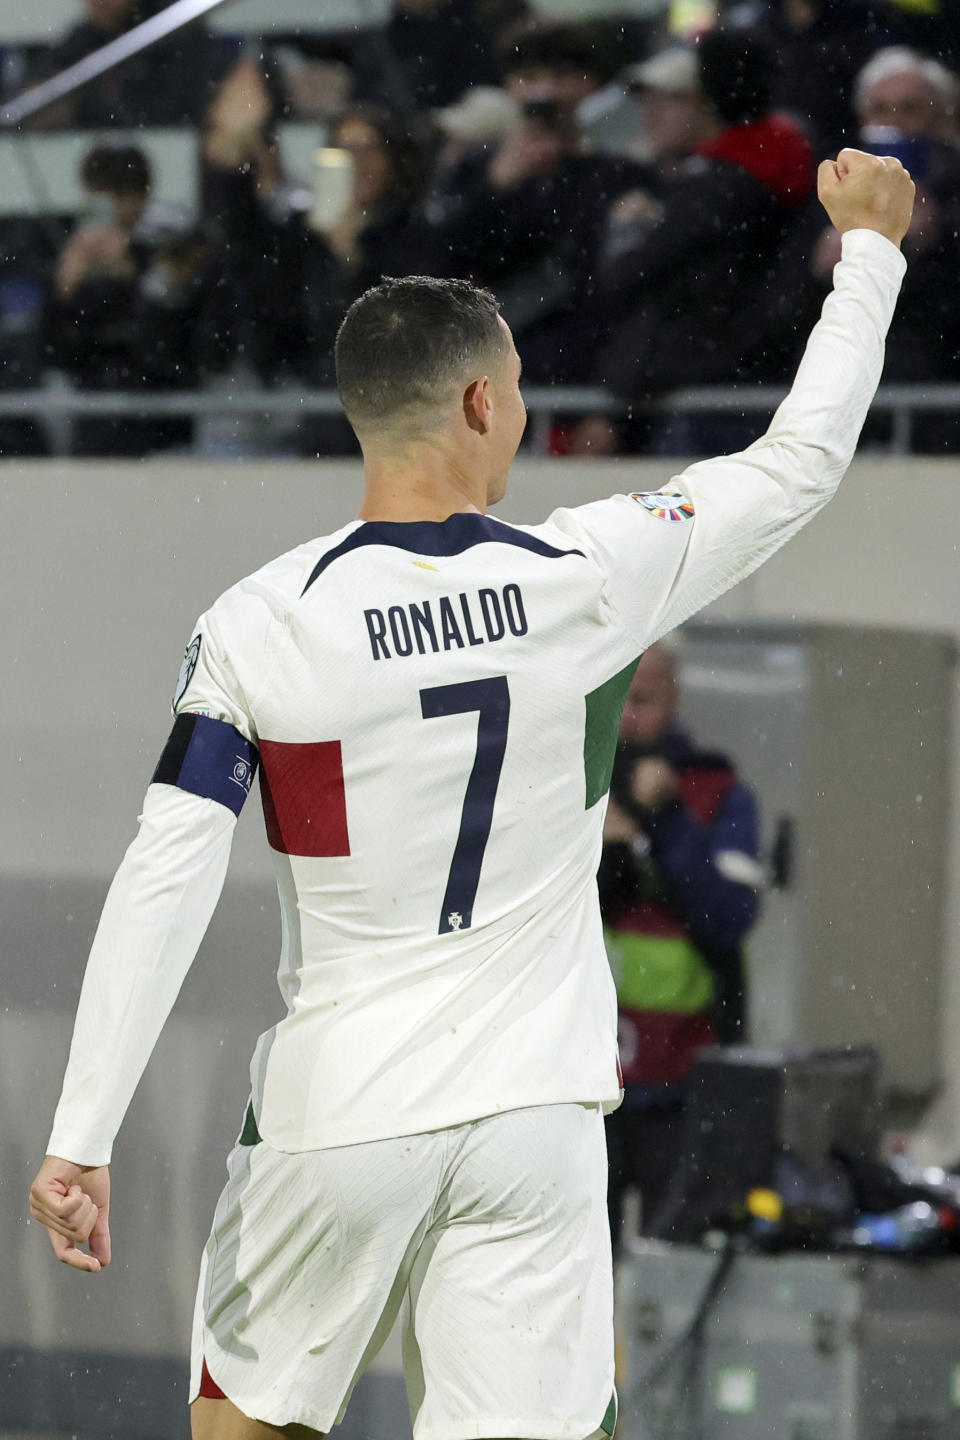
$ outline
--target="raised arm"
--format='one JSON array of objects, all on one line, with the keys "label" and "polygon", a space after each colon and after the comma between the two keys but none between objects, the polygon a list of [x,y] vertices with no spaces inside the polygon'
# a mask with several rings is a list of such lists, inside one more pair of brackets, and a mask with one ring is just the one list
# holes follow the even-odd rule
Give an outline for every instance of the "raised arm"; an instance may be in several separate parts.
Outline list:
[{"label": "raised arm", "polygon": [[608,602],[636,644],[637,653],[744,578],[798,531],[834,494],[850,462],[882,371],[885,339],[906,265],[897,247],[909,224],[915,194],[912,180],[897,161],[846,150],[819,168],[819,194],[843,241],[843,257],[835,270],[834,287],[812,332],[791,390],[764,435],[741,453],[698,462],[667,482],[661,495],[620,496],[554,515],[553,521],[589,544],[606,576]]}]

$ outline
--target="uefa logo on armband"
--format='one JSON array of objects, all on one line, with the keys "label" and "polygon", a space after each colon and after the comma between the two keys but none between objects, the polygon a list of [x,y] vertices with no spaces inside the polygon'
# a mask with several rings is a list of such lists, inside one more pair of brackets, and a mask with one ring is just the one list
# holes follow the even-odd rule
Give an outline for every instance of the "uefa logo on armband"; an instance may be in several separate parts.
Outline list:
[{"label": "uefa logo on armband", "polygon": [[654,492],[632,492],[628,498],[637,502],[659,519],[676,522],[693,519],[696,511],[693,503],[680,493]]},{"label": "uefa logo on armband", "polygon": [[253,776],[252,768],[249,762],[241,756],[237,756],[230,779],[249,794]]}]

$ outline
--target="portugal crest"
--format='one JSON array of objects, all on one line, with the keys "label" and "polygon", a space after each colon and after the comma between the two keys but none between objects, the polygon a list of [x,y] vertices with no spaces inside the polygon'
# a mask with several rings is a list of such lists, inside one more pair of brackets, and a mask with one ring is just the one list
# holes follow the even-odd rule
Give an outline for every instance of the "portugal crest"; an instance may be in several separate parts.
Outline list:
[{"label": "portugal crest", "polygon": [[187,688],[193,675],[198,660],[201,644],[201,635],[197,634],[190,642],[185,652],[178,676],[172,701],[172,706],[175,711]]}]

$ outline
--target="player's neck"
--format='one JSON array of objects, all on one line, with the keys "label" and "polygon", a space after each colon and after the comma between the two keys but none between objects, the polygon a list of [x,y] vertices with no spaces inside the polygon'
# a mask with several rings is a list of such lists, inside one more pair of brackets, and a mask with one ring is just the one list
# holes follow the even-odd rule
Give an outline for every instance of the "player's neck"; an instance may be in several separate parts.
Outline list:
[{"label": "player's neck", "polygon": [[358,515],[363,521],[441,521],[459,512],[485,513],[487,506],[486,480],[470,473],[470,469],[439,450],[426,446],[413,449],[398,457],[365,455],[365,491]]}]

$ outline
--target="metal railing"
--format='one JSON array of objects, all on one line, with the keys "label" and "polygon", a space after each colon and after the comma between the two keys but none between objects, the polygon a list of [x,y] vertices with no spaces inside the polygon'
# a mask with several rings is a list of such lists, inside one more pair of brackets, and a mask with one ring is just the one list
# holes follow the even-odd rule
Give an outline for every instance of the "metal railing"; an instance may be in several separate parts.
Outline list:
[{"label": "metal railing", "polygon": [[27,90],[0,109],[0,129],[14,129],[52,104],[69,96],[109,71],[224,4],[226,0],[176,0],[165,8],[42,83]]},{"label": "metal railing", "polygon": [[[225,388],[174,392],[142,391],[90,392],[63,387],[0,391],[0,419],[30,418],[62,425],[79,417],[114,417],[118,419],[191,418],[198,420],[261,419],[278,421],[340,414],[341,406],[335,390],[258,389],[245,384]],[[647,408],[659,415],[738,415],[746,417],[771,415],[787,393],[786,386],[697,386],[674,391]],[[879,388],[870,413],[891,416],[889,454],[910,454],[915,417],[919,413],[960,413],[960,385],[942,384],[925,386],[898,384]],[[528,387],[523,392],[531,420],[532,449],[546,452],[555,416],[616,415],[624,411],[622,403],[602,388],[587,386]],[[69,437],[55,448],[57,453],[69,453]]]}]

